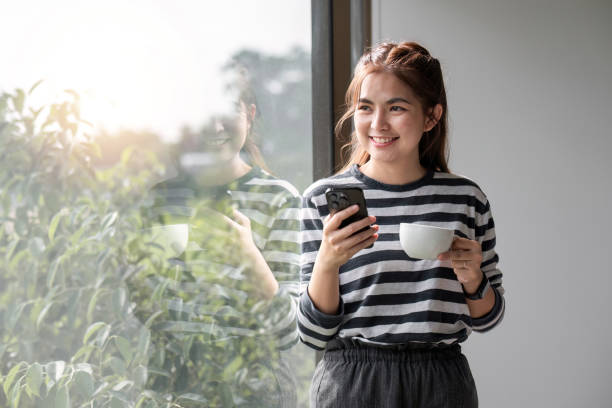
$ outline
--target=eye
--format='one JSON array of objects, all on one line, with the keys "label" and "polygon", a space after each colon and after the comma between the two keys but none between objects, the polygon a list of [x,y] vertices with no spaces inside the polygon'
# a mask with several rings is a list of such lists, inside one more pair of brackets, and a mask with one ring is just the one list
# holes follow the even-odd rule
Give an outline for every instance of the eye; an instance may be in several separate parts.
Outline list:
[{"label": "eye", "polygon": [[407,111],[406,110],[404,107],[396,105],[392,106],[391,105],[390,111],[395,112]]},{"label": "eye", "polygon": [[359,105],[357,109],[361,111],[369,111],[371,110],[370,106],[366,105]]}]

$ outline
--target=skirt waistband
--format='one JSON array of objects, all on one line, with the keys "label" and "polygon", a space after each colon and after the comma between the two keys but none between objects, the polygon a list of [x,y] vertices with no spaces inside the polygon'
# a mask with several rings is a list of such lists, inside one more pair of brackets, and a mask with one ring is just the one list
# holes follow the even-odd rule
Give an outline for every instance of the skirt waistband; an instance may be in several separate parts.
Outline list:
[{"label": "skirt waistband", "polygon": [[378,345],[365,343],[353,338],[336,338],[328,342],[323,359],[330,361],[342,360],[347,361],[410,361],[443,360],[454,359],[461,356],[461,346],[457,344],[450,345],[444,344],[418,343],[409,343],[393,345]]}]

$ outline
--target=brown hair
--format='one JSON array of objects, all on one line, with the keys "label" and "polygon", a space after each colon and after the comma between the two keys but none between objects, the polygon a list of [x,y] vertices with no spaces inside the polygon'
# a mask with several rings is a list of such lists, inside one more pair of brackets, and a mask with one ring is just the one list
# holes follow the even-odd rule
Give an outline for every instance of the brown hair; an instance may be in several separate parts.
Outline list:
[{"label": "brown hair", "polygon": [[[238,95],[238,100],[243,104],[247,114],[247,119],[249,123],[249,127],[246,139],[241,151],[244,155],[243,157],[248,163],[259,167],[270,173],[270,170],[266,164],[256,141],[260,137],[258,132],[260,113],[257,108],[258,104],[251,77],[246,67],[239,62],[234,60],[232,66],[236,71],[237,76],[232,83],[226,86],[227,89],[237,91]],[[248,112],[250,105],[256,106],[255,117],[250,117]]]},{"label": "brown hair", "polygon": [[[442,73],[439,61],[430,55],[427,49],[414,42],[403,42],[401,43],[382,43],[366,51],[359,61],[355,69],[354,75],[348,88],[345,99],[345,111],[335,127],[336,136],[340,138],[344,127],[349,119],[353,117],[356,109],[363,81],[367,75],[377,72],[386,72],[394,75],[409,86],[415,94],[422,106],[425,114],[433,118],[433,108],[439,103],[442,107],[442,115],[434,127],[430,130],[424,133],[419,143],[419,156],[420,164],[427,170],[450,172],[447,165],[448,155],[447,126],[447,102]],[[355,132],[353,132],[350,141],[341,148],[343,165],[340,172],[345,171],[354,164],[363,165],[369,160],[369,153],[359,145]],[[344,159],[346,149],[349,153],[348,161]]]}]

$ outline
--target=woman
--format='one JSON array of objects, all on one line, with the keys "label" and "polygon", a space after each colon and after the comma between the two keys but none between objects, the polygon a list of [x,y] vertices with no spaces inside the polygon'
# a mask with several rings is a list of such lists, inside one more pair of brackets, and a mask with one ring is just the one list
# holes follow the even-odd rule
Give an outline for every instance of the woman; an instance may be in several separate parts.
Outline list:
[{"label": "woman", "polygon": [[[477,392],[467,361],[461,353],[459,344],[473,331],[487,331],[500,322],[504,309],[501,273],[497,267],[494,225],[487,197],[473,181],[450,173],[447,166],[447,105],[440,63],[417,43],[383,43],[366,52],[359,61],[347,93],[347,110],[336,127],[337,134],[351,117],[355,128],[350,144],[351,155],[347,165],[335,176],[315,182],[304,192],[302,208],[302,288],[298,318],[300,339],[313,348],[326,351],[316,369],[311,388],[311,407],[477,407]],[[432,261],[409,258],[402,250],[399,241],[400,222],[415,222],[454,229],[456,237],[450,250]],[[330,214],[325,201],[325,190],[341,186],[360,187],[364,192],[370,216],[340,229],[340,223],[358,210],[354,207]],[[352,234],[369,226],[363,233]]]},{"label": "woman", "polygon": [[[162,302],[143,299],[142,304],[151,303],[151,312],[165,311],[152,337],[167,351],[160,365],[153,355],[151,368],[153,390],[173,392],[180,400],[182,395],[201,396],[192,400],[210,406],[253,406],[292,407],[296,405],[295,382],[279,352],[298,343],[295,322],[299,267],[298,220],[299,196],[292,184],[270,175],[253,139],[257,113],[256,101],[245,75],[241,73],[227,90],[228,102],[212,117],[200,134],[183,138],[177,176],[153,187],[154,203],[148,213],[161,230],[167,225],[188,224],[189,237],[185,249],[168,261],[169,267],[162,273],[158,270],[149,276],[150,286],[163,289]],[[175,373],[171,379],[156,374],[160,371]]]}]

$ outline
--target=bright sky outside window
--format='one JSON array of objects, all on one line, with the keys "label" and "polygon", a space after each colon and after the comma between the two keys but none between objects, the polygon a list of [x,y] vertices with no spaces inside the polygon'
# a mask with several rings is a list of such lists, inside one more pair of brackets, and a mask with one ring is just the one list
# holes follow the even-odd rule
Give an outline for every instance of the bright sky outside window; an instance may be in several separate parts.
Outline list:
[{"label": "bright sky outside window", "polygon": [[301,1],[269,0],[265,2],[244,1],[216,2],[187,1],[179,4],[162,1],[132,1],[127,3],[113,0],[102,3],[85,3],[72,0],[49,2],[31,0],[3,5],[3,21],[0,27],[0,37],[12,40],[3,42],[3,63],[0,67],[0,89],[9,90],[19,87],[26,89],[40,79],[46,80],[36,95],[44,101],[69,87],[81,93],[83,116],[110,131],[120,128],[147,129],[159,134],[163,141],[177,140],[181,125],[200,126],[207,113],[216,110],[223,94],[221,68],[231,55],[241,49],[253,49],[268,54],[285,54],[295,45],[308,50],[310,43],[310,3]]}]

